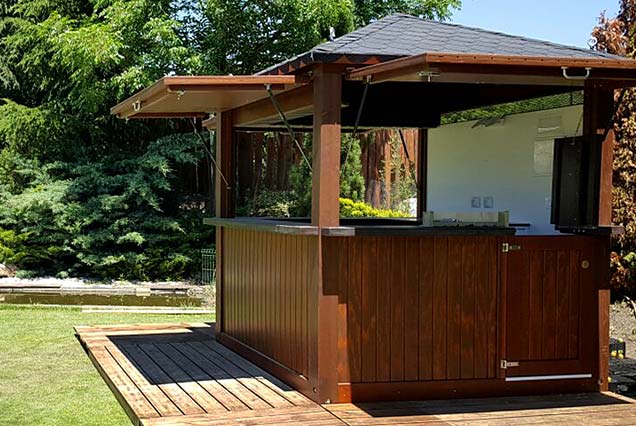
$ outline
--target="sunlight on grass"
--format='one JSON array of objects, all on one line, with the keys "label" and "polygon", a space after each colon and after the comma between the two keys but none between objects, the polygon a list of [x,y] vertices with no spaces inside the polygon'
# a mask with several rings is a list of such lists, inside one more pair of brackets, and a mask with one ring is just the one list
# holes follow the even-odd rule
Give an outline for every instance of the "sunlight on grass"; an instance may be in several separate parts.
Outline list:
[{"label": "sunlight on grass", "polygon": [[197,322],[209,322],[215,319],[210,315],[83,314],[78,308],[46,308],[31,306],[0,305],[0,425],[128,425],[130,421],[82,349],[73,332],[73,326],[82,325]]}]

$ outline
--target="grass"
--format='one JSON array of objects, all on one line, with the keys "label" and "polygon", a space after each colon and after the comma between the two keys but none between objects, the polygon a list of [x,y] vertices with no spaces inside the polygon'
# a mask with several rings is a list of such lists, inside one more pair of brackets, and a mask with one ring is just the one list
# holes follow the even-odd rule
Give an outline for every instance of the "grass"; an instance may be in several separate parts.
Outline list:
[{"label": "grass", "polygon": [[90,361],[73,334],[73,326],[82,325],[188,322],[209,322],[215,319],[209,315],[86,314],[76,308],[47,308],[34,306],[0,305],[0,425],[128,425],[130,421]]}]

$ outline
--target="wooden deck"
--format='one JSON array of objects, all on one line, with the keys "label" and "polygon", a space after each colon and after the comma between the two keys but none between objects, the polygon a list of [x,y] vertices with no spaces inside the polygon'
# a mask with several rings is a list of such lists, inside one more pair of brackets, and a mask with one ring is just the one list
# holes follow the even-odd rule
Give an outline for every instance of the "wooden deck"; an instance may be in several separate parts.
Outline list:
[{"label": "wooden deck", "polygon": [[425,424],[429,426],[500,425],[563,425],[582,424],[591,426],[636,425],[636,401],[613,394],[585,394],[561,396],[495,398],[445,401],[395,402],[356,404],[318,405],[215,341],[213,335],[213,327],[207,324],[176,324],[172,325],[142,325],[102,327],[76,327],[76,335],[92,361],[135,425],[157,426],[214,425],[371,425]]}]

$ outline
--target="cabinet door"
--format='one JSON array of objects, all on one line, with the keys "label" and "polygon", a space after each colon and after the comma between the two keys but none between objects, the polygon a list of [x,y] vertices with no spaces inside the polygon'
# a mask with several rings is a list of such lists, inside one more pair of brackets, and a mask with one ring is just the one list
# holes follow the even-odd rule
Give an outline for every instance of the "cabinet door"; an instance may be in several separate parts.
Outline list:
[{"label": "cabinet door", "polygon": [[594,344],[595,292],[594,279],[599,260],[594,258],[594,240],[586,237],[563,236],[559,237],[520,237],[506,239],[507,247],[503,245],[500,255],[505,296],[504,318],[505,324],[505,366],[505,377],[560,375],[576,375],[583,377],[592,373],[596,351]]}]

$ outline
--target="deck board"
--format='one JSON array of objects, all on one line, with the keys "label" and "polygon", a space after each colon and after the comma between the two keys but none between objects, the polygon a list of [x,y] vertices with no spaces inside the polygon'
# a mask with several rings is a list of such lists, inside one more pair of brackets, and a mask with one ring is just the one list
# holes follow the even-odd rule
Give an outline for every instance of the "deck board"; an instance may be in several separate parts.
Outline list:
[{"label": "deck board", "polygon": [[424,401],[318,405],[276,378],[215,341],[213,327],[205,324],[173,324],[169,325],[147,325],[92,327],[76,327],[76,334],[90,358],[132,421],[135,426],[252,425],[342,425],[363,426],[374,425],[479,426],[529,426],[585,424],[591,426],[636,425],[636,401],[610,393],[470,399],[447,401]]}]

